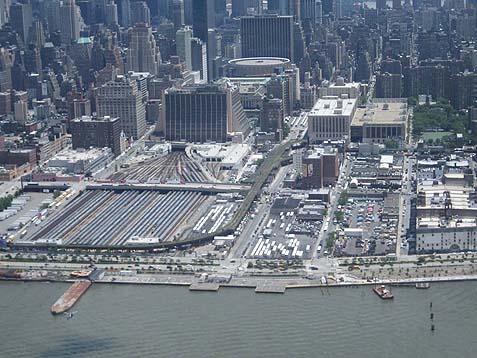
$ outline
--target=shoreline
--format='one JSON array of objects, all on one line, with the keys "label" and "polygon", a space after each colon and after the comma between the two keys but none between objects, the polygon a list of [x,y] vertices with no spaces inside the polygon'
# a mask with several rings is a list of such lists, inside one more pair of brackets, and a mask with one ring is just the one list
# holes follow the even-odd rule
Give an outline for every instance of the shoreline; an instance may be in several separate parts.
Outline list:
[{"label": "shoreline", "polygon": [[[110,284],[114,285],[175,286],[189,287],[189,291],[219,291],[220,288],[241,288],[254,289],[258,293],[283,293],[289,289],[334,288],[338,287],[347,288],[361,286],[371,286],[379,284],[395,287],[407,287],[414,288],[414,284],[423,282],[434,283],[456,282],[471,281],[477,281],[477,275],[466,275],[464,276],[450,276],[426,278],[426,277],[406,279],[383,279],[372,282],[361,280],[341,282],[332,282],[326,283],[316,282],[298,277],[295,279],[285,278],[281,279],[257,276],[251,277],[234,277],[228,282],[217,283],[213,282],[198,282],[191,277],[188,279],[179,281],[163,280],[153,280],[149,277],[135,277],[136,281],[124,277],[117,278],[113,276],[91,281],[96,284],[106,285]],[[21,282],[68,283],[73,283],[78,280],[69,278],[59,278],[55,279],[47,278],[16,278],[0,277],[0,281]],[[110,280],[114,277],[116,280]]]}]

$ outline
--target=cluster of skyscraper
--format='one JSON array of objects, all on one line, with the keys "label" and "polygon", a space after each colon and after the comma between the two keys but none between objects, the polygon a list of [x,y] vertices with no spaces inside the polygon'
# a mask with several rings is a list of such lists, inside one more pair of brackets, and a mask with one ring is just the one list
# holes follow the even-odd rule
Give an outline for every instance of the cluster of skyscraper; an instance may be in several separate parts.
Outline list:
[{"label": "cluster of skyscraper", "polygon": [[257,133],[280,132],[285,129],[283,118],[297,110],[313,108],[318,96],[318,88],[341,77],[348,83],[355,81],[364,84],[359,103],[368,95],[385,98],[428,96],[447,99],[455,108],[464,110],[474,107],[477,99],[477,56],[476,37],[477,21],[475,0],[424,0],[363,3],[339,0],[60,0],[0,0],[0,114],[4,133],[21,130],[10,123],[26,124],[36,122],[47,129],[61,117],[68,130],[70,121],[85,115],[118,117],[122,131],[127,137],[139,138],[146,132],[148,124],[157,124],[157,133],[171,140],[202,141],[226,141],[255,129]]}]

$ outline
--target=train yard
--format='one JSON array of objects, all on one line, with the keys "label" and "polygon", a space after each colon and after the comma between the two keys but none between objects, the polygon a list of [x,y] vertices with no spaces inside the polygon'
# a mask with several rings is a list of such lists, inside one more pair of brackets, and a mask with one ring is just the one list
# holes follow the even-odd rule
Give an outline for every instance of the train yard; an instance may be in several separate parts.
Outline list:
[{"label": "train yard", "polygon": [[196,211],[205,201],[207,196],[197,192],[183,191],[161,193],[157,191],[143,191],[133,190],[116,192],[112,190],[86,190],[39,227],[35,232],[25,237],[22,241],[28,243],[43,243],[63,245],[84,246],[118,247],[130,244],[139,238],[150,239],[159,242],[174,240],[174,235],[178,233],[179,227],[186,222],[191,212]]},{"label": "train yard", "polygon": [[163,183],[168,182],[206,182],[210,181],[208,174],[200,165],[190,158],[183,152],[172,152],[164,156],[147,159],[143,161],[129,164],[127,164],[118,171],[110,176],[109,179],[116,182],[126,181],[153,182]]}]

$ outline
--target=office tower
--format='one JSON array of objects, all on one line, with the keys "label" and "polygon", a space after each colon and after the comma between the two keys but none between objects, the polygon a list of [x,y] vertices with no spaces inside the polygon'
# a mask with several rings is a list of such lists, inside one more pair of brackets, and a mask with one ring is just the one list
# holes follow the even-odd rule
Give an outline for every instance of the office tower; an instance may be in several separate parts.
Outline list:
[{"label": "office tower", "polygon": [[240,132],[245,135],[249,132],[248,123],[240,99],[238,89],[225,82],[219,84],[187,87],[180,89],[170,88],[163,93],[163,107],[164,131],[166,140],[204,143],[205,142],[226,142],[229,134]]},{"label": "office tower", "polygon": [[339,18],[343,17],[343,9],[342,0],[335,0],[333,3],[333,10],[335,17],[335,19],[339,19]]},{"label": "office tower", "polygon": [[193,28],[194,36],[198,38],[202,41],[206,43],[208,39],[208,28],[215,28],[215,7],[214,0],[193,0]]},{"label": "office tower", "polygon": [[214,0],[214,7],[213,11],[214,17],[213,22],[213,26],[209,26],[209,28],[215,28],[221,26],[224,22],[225,18],[228,17],[227,8],[227,1],[225,0]]},{"label": "office tower", "polygon": [[143,23],[139,23],[129,30],[129,42],[127,58],[127,67],[129,71],[142,72],[148,72],[154,75],[158,74],[158,67],[161,61],[160,53],[150,27]]},{"label": "office tower", "polygon": [[192,30],[189,26],[187,26],[178,30],[176,34],[176,46],[177,54],[181,60],[185,65],[186,69],[192,70],[191,46]]},{"label": "office tower", "polygon": [[0,28],[2,28],[9,20],[9,8],[7,0],[0,0]]},{"label": "office tower", "polygon": [[137,81],[129,79],[123,76],[119,76],[114,80],[107,83],[96,89],[97,108],[98,116],[102,117],[106,116],[115,117],[119,117],[122,129],[127,137],[132,137],[137,139],[143,136],[146,131],[146,111],[142,93],[138,89]]},{"label": "office tower", "polygon": [[184,26],[185,22],[184,13],[184,4],[183,0],[173,0],[172,2],[171,17],[174,25],[174,29],[177,30]]},{"label": "office tower", "polygon": [[208,29],[207,56],[207,65],[208,81],[213,81],[219,77],[219,69],[221,62],[222,57],[221,48],[221,42],[222,38],[216,29]]},{"label": "office tower", "polygon": [[206,44],[201,41],[200,39],[196,38],[191,38],[191,62],[193,71],[200,71],[201,76],[201,80],[206,81],[208,80],[207,65],[207,49]]},{"label": "office tower", "polygon": [[45,7],[46,19],[48,27],[48,31],[51,33],[58,31],[60,28],[60,6],[61,4],[59,0],[50,0],[45,2]]},{"label": "office tower", "polygon": [[323,16],[333,14],[335,6],[334,5],[334,0],[322,0],[322,12]]},{"label": "office tower", "polygon": [[[97,13],[99,16],[99,12],[96,6],[96,4],[89,0],[76,0],[76,5],[79,7],[81,15],[86,25],[92,25],[96,23],[97,21]],[[104,19],[99,17],[99,18],[102,23]]]},{"label": "office tower", "polygon": [[193,25],[193,4],[194,0],[184,0],[184,14],[185,24],[191,26]]},{"label": "office tower", "polygon": [[105,23],[108,25],[116,25],[119,23],[118,18],[118,8],[116,4],[112,1],[111,1],[106,4],[105,9]]},{"label": "office tower", "polygon": [[120,25],[124,27],[129,27],[131,24],[131,7],[130,0],[120,0],[119,13],[120,11]]},{"label": "office tower", "polygon": [[141,1],[139,2],[132,2],[130,3],[131,13],[131,25],[134,25],[138,23],[144,23],[148,25],[150,25],[151,21],[150,11],[145,1]]},{"label": "office tower", "polygon": [[10,22],[12,27],[20,36],[23,42],[23,46],[27,44],[28,40],[29,29],[33,21],[32,14],[32,8],[30,3],[24,3],[26,4],[19,3],[15,3],[10,6]]},{"label": "office tower", "polygon": [[76,5],[75,0],[64,0],[60,6],[60,17],[59,26],[61,34],[61,40],[62,44],[71,44],[71,42],[79,40],[80,34],[80,27],[81,17],[79,7]]},{"label": "office tower", "polygon": [[292,16],[261,15],[263,16],[245,17],[241,17],[241,30],[242,52],[242,57],[278,57],[287,58],[294,62],[295,60],[294,51],[295,47],[294,38],[294,25]]},{"label": "office tower", "polygon": [[13,58],[11,53],[7,49],[2,47],[0,50],[0,91],[3,92],[9,91],[13,88],[12,83],[12,76]]},{"label": "office tower", "polygon": [[88,149],[92,147],[102,148],[106,147],[110,148],[115,155],[121,154],[121,147],[120,143],[121,139],[121,124],[119,118],[115,117],[100,117],[82,116],[75,119],[70,122],[70,129],[72,137],[72,145],[73,149],[80,149],[78,148]]},{"label": "office tower", "polygon": [[[283,111],[283,104],[281,99],[277,98],[270,98],[266,97],[263,101],[262,107],[259,118],[260,123],[260,130],[266,132],[275,132],[280,135],[283,128],[283,120],[284,116]],[[282,140],[278,135],[276,140]]]},{"label": "office tower", "polygon": [[376,0],[376,10],[379,12],[387,8],[386,0]]},{"label": "office tower", "polygon": [[300,4],[301,8],[300,12],[301,20],[302,25],[305,27],[308,22],[312,28],[315,28],[322,23],[322,6],[320,0],[301,0]]},{"label": "office tower", "polygon": [[45,42],[45,35],[43,25],[41,21],[37,19],[32,24],[29,31],[29,37],[28,35],[29,41],[28,39],[29,43],[30,44],[34,45],[37,49],[41,49],[44,46]]},{"label": "office tower", "polygon": [[237,17],[251,15],[258,15],[262,13],[262,0],[232,0],[232,17]]},{"label": "office tower", "polygon": [[267,9],[269,14],[275,14],[285,16],[290,15],[294,17],[295,21],[300,21],[301,17],[301,0],[268,0]]}]

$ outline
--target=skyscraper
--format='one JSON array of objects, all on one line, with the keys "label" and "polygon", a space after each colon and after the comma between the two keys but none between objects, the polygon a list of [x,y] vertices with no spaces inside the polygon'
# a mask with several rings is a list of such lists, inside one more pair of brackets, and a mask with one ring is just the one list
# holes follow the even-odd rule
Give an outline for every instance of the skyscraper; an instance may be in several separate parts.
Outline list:
[{"label": "skyscraper", "polygon": [[178,30],[176,34],[176,46],[177,54],[188,70],[192,70],[191,46],[192,30],[189,26],[187,26]]},{"label": "skyscraper", "polygon": [[75,0],[64,0],[60,6],[59,12],[60,16],[59,26],[61,34],[61,42],[64,44],[71,44],[71,42],[79,39],[80,35],[80,24],[82,20],[81,17],[79,7],[76,5]]},{"label": "skyscraper", "polygon": [[105,117],[103,116],[120,117],[121,128],[128,137],[139,138],[145,134],[146,130],[146,110],[142,94],[138,89],[137,81],[129,79],[124,76],[119,76],[114,80],[103,85],[96,90],[97,108],[98,116]]},{"label": "skyscraper", "polygon": [[241,20],[242,57],[281,57],[290,59],[293,63],[295,61],[294,50],[294,25],[292,16],[261,15],[263,16],[242,17]]},{"label": "skyscraper", "polygon": [[151,21],[150,11],[145,1],[140,1],[138,2],[134,2],[130,3],[131,12],[130,22],[131,20],[131,25],[134,25],[138,23],[144,23],[150,25]]},{"label": "skyscraper", "polygon": [[198,38],[191,38],[191,55],[192,71],[200,71],[202,81],[208,81],[207,64],[207,51],[206,44]]},{"label": "skyscraper", "polygon": [[173,0],[172,2],[171,17],[174,24],[174,29],[177,30],[181,28],[185,23],[184,4],[183,0]]},{"label": "skyscraper", "polygon": [[158,74],[158,66],[161,61],[160,53],[150,27],[143,23],[139,23],[129,30],[129,45],[127,57],[127,67],[129,71],[144,72],[148,72],[155,75]]},{"label": "skyscraper", "polygon": [[187,87],[180,89],[170,88],[163,93],[163,104],[164,132],[166,140],[175,141],[200,142],[226,142],[229,134],[236,132],[248,133],[248,123],[238,94],[238,90],[226,81],[219,84]]},{"label": "skyscraper", "polygon": [[[233,0],[232,3],[232,17],[236,17],[250,15],[257,15],[262,13],[262,1],[260,0]],[[251,13],[248,12],[250,11]]]},{"label": "skyscraper", "polygon": [[214,0],[193,0],[193,26],[194,36],[206,43],[208,39],[208,28],[214,28],[215,26]]},{"label": "skyscraper", "polygon": [[32,15],[32,8],[30,3],[24,3],[26,4],[19,3],[15,3],[10,6],[10,22],[14,30],[19,34],[23,41],[23,44],[26,45],[28,40],[29,29],[31,25],[33,20]]},{"label": "skyscraper", "polygon": [[116,25],[119,23],[118,18],[118,8],[116,4],[112,1],[111,1],[106,4],[105,9],[105,23],[108,25]]},{"label": "skyscraper", "polygon": [[120,13],[120,25],[124,27],[129,27],[131,23],[131,9],[130,0],[120,0],[120,7],[119,5]]}]

